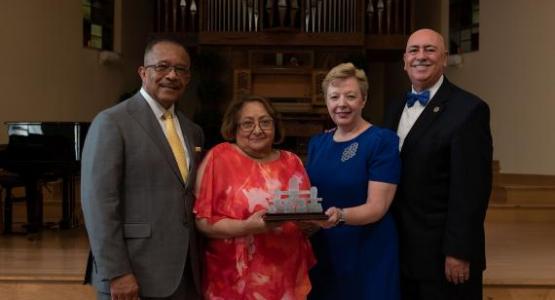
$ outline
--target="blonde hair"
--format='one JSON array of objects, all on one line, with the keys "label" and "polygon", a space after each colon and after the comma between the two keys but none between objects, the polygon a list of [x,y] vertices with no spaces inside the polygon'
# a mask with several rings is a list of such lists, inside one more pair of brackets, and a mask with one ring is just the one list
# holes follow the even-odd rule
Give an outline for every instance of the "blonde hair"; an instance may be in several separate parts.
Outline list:
[{"label": "blonde hair", "polygon": [[367,78],[365,73],[363,69],[358,69],[351,63],[343,63],[336,66],[329,71],[326,76],[322,82],[322,90],[325,98],[327,95],[327,91],[330,85],[333,81],[338,79],[343,80],[353,77],[357,79],[363,99],[366,100],[369,86]]}]

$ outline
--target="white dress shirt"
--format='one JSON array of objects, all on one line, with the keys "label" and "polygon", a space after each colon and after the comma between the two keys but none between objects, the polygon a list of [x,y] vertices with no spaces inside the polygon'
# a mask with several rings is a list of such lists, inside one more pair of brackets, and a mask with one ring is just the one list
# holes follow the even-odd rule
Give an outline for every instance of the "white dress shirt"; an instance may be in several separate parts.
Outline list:
[{"label": "white dress shirt", "polygon": [[[426,105],[422,105],[419,101],[416,101],[414,105],[410,108],[405,104],[402,114],[399,121],[397,133],[399,137],[399,151],[401,151],[404,141],[406,137],[410,131],[412,127],[423,111],[433,98],[437,92],[443,81],[444,77],[443,74],[438,81],[430,88],[428,89],[430,92],[430,96],[429,100]],[[413,87],[411,92],[416,93]]]},{"label": "white dress shirt", "polygon": [[162,106],[155,100],[141,87],[140,92],[141,94],[149,105],[157,119],[163,131],[167,138],[166,128],[165,128],[163,116],[166,111],[170,112],[173,118],[172,119],[177,132],[178,136],[185,151],[186,161],[187,159],[187,165],[190,170],[190,152],[187,148],[181,128],[178,118],[175,113],[175,105],[173,105],[167,110]]}]

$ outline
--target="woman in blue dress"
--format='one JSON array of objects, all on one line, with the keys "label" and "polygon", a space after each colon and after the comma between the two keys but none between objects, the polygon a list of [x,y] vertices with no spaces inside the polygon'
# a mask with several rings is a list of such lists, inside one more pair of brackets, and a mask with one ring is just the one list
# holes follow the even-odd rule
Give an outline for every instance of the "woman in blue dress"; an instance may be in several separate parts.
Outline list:
[{"label": "woman in blue dress", "polygon": [[322,83],[327,108],[333,122],[337,125],[335,129],[312,137],[309,143],[307,169],[312,185],[316,186],[329,219],[321,224],[325,228],[314,234],[311,240],[318,264],[309,272],[313,286],[309,299],[381,299],[395,300],[399,299],[399,273],[397,232],[393,218],[388,210],[392,201],[399,180],[400,166],[397,135],[392,131],[374,126],[362,117],[362,110],[366,103],[368,83],[364,70],[356,69],[351,63],[339,64],[329,72]]}]

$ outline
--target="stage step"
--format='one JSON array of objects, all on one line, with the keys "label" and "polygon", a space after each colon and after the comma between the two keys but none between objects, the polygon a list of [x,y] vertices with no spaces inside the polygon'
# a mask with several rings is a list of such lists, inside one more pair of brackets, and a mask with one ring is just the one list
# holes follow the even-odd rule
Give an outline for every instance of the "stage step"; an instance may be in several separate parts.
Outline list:
[{"label": "stage step", "polygon": [[80,283],[70,283],[42,282],[38,283],[34,282],[4,282],[0,281],[0,298],[3,300],[34,300],[38,299],[43,300],[77,299],[82,300],[92,300],[96,299],[96,293],[92,287],[88,285],[84,285]]},{"label": "stage step", "polygon": [[36,273],[5,273],[1,272],[0,275],[0,284],[15,283],[31,283],[68,284],[82,284],[84,278],[83,274],[78,273],[72,274],[51,274],[38,272]]},{"label": "stage step", "polygon": [[508,204],[500,203],[490,202],[486,217],[486,222],[520,222],[543,223],[555,224],[555,204],[514,204],[506,203]]},{"label": "stage step", "polygon": [[525,222],[555,224],[555,176],[551,175],[515,174],[511,174],[499,173],[499,164],[494,162],[493,169],[493,184],[492,193],[486,218],[486,222]]},{"label": "stage step", "polygon": [[551,204],[555,205],[555,186],[551,185],[541,185],[505,184],[507,185],[497,186],[493,187],[492,201],[498,203],[531,204]]},{"label": "stage step", "polygon": [[555,287],[522,287],[514,286],[516,287],[496,286],[485,286],[483,290],[483,300],[555,300]]}]

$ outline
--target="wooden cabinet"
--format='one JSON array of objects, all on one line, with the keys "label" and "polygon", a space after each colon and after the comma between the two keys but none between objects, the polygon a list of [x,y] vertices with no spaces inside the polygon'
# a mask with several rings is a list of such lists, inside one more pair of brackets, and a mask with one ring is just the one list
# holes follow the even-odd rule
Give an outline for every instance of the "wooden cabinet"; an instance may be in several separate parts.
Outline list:
[{"label": "wooden cabinet", "polygon": [[249,52],[249,64],[248,68],[234,70],[234,99],[246,95],[255,95],[269,98],[279,111],[285,113],[308,113],[321,112],[324,105],[323,96],[321,92],[321,82],[326,74],[326,70],[319,70],[314,68],[314,55],[312,51],[306,50],[260,50]]},{"label": "wooden cabinet", "polygon": [[270,100],[276,109],[281,113],[287,137],[284,147],[303,155],[306,151],[306,144],[309,137],[324,130],[328,119],[327,112],[321,89],[321,83],[327,71],[313,68],[313,59],[314,55],[311,51],[277,50],[266,50],[262,51],[249,51],[249,68],[234,70],[234,79],[233,94],[235,99],[248,95],[262,96]]}]

